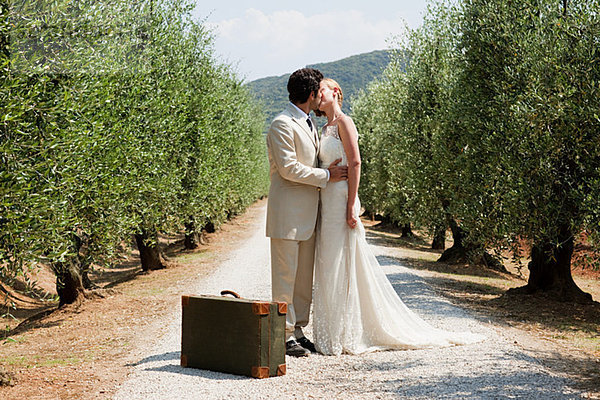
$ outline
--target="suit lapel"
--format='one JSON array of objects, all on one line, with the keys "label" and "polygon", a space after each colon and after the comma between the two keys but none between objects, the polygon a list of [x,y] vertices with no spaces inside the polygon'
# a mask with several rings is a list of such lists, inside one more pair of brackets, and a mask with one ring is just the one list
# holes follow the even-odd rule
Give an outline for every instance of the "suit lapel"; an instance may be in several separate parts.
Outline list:
[{"label": "suit lapel", "polygon": [[308,137],[317,149],[318,145],[315,133],[310,130],[307,124],[303,115],[298,115],[300,114],[292,105],[288,105],[288,109],[292,117],[292,119]]},{"label": "suit lapel", "polygon": [[315,140],[315,134],[309,129],[308,128],[306,123],[303,119],[299,119],[294,117],[293,119],[296,123],[307,136],[315,146],[316,148],[317,144]]}]

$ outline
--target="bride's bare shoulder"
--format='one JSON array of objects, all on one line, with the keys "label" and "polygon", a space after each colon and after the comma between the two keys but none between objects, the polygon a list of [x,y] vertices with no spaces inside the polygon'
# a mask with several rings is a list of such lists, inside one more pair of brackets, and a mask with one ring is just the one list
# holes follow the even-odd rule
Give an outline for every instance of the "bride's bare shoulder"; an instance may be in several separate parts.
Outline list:
[{"label": "bride's bare shoulder", "polygon": [[350,116],[344,114],[344,115],[340,116],[337,122],[338,128],[339,130],[347,132],[355,132],[356,130],[355,124]]}]

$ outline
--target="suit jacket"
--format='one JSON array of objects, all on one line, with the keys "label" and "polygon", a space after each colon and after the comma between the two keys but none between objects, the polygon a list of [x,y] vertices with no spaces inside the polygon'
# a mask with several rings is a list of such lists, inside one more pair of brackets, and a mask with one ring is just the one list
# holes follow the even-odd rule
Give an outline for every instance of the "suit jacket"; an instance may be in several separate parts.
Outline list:
[{"label": "suit jacket", "polygon": [[319,200],[319,190],[327,184],[327,170],[318,167],[318,140],[306,122],[306,117],[290,104],[287,108],[274,119],[267,134],[267,143],[270,168],[270,187],[267,210],[266,235],[272,238],[298,240],[308,240],[314,231],[317,219]]}]

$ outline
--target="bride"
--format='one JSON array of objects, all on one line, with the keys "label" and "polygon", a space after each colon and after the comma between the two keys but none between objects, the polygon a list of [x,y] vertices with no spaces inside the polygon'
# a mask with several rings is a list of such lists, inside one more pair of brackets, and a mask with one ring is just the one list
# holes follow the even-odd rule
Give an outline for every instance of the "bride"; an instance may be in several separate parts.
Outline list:
[{"label": "bride", "polygon": [[319,154],[320,167],[329,166],[335,159],[342,158],[340,165],[348,165],[348,180],[330,183],[321,190],[321,214],[317,235],[315,266],[313,334],[316,348],[321,354],[338,355],[342,353],[357,354],[378,350],[393,349],[411,349],[472,343],[482,340],[482,336],[470,333],[447,332],[434,328],[409,309],[398,296],[369,248],[365,238],[365,230],[359,218],[360,204],[357,194],[360,176],[360,159],[357,130],[351,118],[341,111],[343,95],[339,84],[331,79],[324,79],[320,85],[319,93],[321,97],[319,110],[326,115],[328,122],[323,128]]}]

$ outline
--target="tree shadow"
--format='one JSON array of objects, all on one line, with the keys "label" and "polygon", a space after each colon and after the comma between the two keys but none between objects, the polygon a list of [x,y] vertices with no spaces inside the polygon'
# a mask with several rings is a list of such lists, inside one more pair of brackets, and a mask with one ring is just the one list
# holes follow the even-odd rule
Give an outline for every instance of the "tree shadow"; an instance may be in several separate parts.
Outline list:
[{"label": "tree shadow", "polygon": [[[451,304],[457,304],[471,311],[471,315],[481,321],[487,321],[492,317],[497,325],[504,328],[521,327],[528,331],[533,327],[538,331],[553,335],[567,335],[578,333],[597,343],[595,348],[600,349],[600,303],[586,304],[568,303],[557,301],[552,297],[541,294],[531,295],[514,295],[506,293],[506,289],[485,283],[468,280],[468,276],[498,278],[507,278],[506,274],[481,268],[473,270],[462,270],[460,266],[438,265],[443,263],[421,261],[408,258],[377,257],[382,265],[401,265],[414,269],[445,273],[425,276],[421,278],[433,290],[449,300]],[[565,357],[565,352],[536,351],[535,355],[544,365],[576,380],[578,388],[597,392],[600,386],[599,361],[588,355],[574,351],[572,357]],[[403,273],[387,275],[394,288],[409,305],[419,308],[422,313],[434,319],[448,313],[447,307],[453,307],[442,302],[433,304],[427,293],[416,287],[417,283]],[[546,398],[547,393],[541,391],[534,393],[541,398]],[[454,268],[449,275],[448,268]],[[488,396],[484,390],[482,397]],[[455,278],[451,275],[460,275]]]},{"label": "tree shadow", "polygon": [[[441,358],[436,361],[428,356],[415,360],[403,360],[380,362],[359,357],[346,360],[349,370],[359,372],[355,378],[351,373],[347,375],[345,381],[338,386],[343,386],[345,395],[351,397],[355,394],[359,397],[370,393],[374,398],[386,394],[382,397],[430,399],[491,399],[514,398],[541,399],[558,399],[581,398],[577,391],[587,389],[568,379],[558,377],[539,367],[540,358],[560,357],[558,354],[535,354],[534,357],[522,351],[507,351],[494,357],[495,364],[491,365],[484,359],[478,359],[476,349],[474,353],[463,352],[465,361],[472,357],[474,363],[481,362],[479,369],[469,367],[464,373],[459,366],[454,366],[452,361]],[[375,373],[374,377],[385,377],[371,380],[367,386],[356,383],[370,373]],[[433,372],[417,377],[410,372],[425,367]],[[503,368],[497,370],[494,365],[507,365]],[[331,379],[326,374],[321,379],[325,381]],[[510,368],[512,361],[516,368]]]},{"label": "tree shadow", "polygon": [[535,358],[544,365],[555,369],[564,374],[569,374],[569,377],[575,381],[573,387],[579,390],[595,393],[592,397],[590,394],[589,398],[600,398],[600,368],[599,361],[584,357],[578,357],[576,353],[570,356],[563,353],[552,351],[536,351]]},{"label": "tree shadow", "polygon": [[[499,323],[512,326],[516,323],[529,322],[538,324],[542,327],[562,330],[567,326],[593,334],[600,334],[600,303],[584,304],[561,302],[543,294],[529,295],[508,295],[505,289],[485,283],[458,279],[454,279],[452,275],[495,278],[506,278],[507,274],[496,271],[481,268],[469,269],[463,269],[459,266],[449,265],[406,258],[379,256],[378,259],[381,265],[401,265],[411,269],[424,270],[443,273],[448,275],[427,276],[422,278],[438,292],[455,303],[469,306],[484,315],[492,315],[500,317]],[[395,287],[404,285],[402,275],[395,274],[388,276]]]},{"label": "tree shadow", "polygon": [[442,251],[431,248],[431,244],[426,241],[425,239],[420,236],[416,235],[404,238],[386,230],[379,230],[375,227],[369,227],[366,234],[368,241],[378,246],[387,247],[401,247],[441,255]]},{"label": "tree shadow", "polygon": [[142,273],[139,260],[133,259],[129,259],[106,268],[94,268],[89,271],[88,275],[91,281],[102,288],[111,288],[121,283],[123,283],[133,279],[141,273]]},{"label": "tree shadow", "polygon": [[[436,399],[492,399],[515,398],[538,399],[560,399],[581,398],[579,391],[587,389],[573,381],[553,374],[540,366],[540,358],[542,365],[561,355],[555,354],[535,354],[534,356],[518,350],[507,350],[488,358],[479,356],[476,344],[473,353],[469,352],[468,347],[459,346],[451,348],[461,352],[460,356],[446,359],[443,354],[432,358],[431,351],[424,351],[420,356],[413,350],[407,350],[407,359],[402,358],[404,351],[398,351],[399,357],[391,361],[380,361],[363,356],[349,356],[343,360],[345,368],[351,372],[345,375],[343,380],[336,376],[334,380],[328,373],[319,374],[313,380],[316,385],[330,386],[334,392],[343,392],[344,397],[357,398],[366,397]],[[367,376],[374,376],[367,384],[361,384]],[[466,362],[456,364],[457,359]]]},{"label": "tree shadow", "polygon": [[184,235],[169,235],[167,243],[161,243],[161,251],[168,257],[175,257],[186,252],[195,251],[199,249],[190,250],[185,248],[184,241]]},{"label": "tree shadow", "polygon": [[451,274],[480,277],[505,279],[508,277],[515,277],[514,275],[478,266],[459,264],[448,264],[443,262],[422,260],[409,257],[377,256],[377,258],[381,265],[401,265],[411,269]]},{"label": "tree shadow", "polygon": [[121,284],[131,281],[135,279],[139,276],[149,273],[141,270],[136,270],[132,271],[128,271],[127,273],[122,272],[113,274],[112,279],[107,282],[102,288],[107,289],[115,288]]},{"label": "tree shadow", "polygon": [[600,303],[584,304],[561,302],[543,294],[527,295],[514,295],[504,292],[499,296],[490,300],[477,302],[483,311],[494,312],[494,315],[499,315],[510,324],[526,322],[533,323],[544,329],[549,328],[559,331],[580,331],[585,332],[600,341]]},{"label": "tree shadow", "polygon": [[55,305],[42,310],[30,316],[14,328],[3,332],[2,338],[4,339],[25,333],[30,330],[42,328],[48,328],[56,326],[60,326],[63,322],[65,318],[60,318],[49,320],[45,319],[59,310]]},{"label": "tree shadow", "polygon": [[31,308],[17,308],[13,310],[10,310],[10,315],[17,320],[25,320],[37,317],[38,319],[50,314],[52,312],[57,309],[58,303],[53,301],[45,304],[40,304]]},{"label": "tree shadow", "polygon": [[[352,366],[352,370],[360,372],[374,372],[381,371],[386,372],[395,370],[400,371],[418,367],[420,365],[417,361],[413,360],[408,360],[384,361],[362,360],[362,361]],[[401,351],[415,351],[413,350],[385,350],[386,352]],[[359,356],[351,356],[354,357],[361,357]]]},{"label": "tree shadow", "polygon": [[[458,301],[453,301],[445,297],[440,297],[431,286],[430,278],[421,278],[408,270],[405,272],[401,272],[387,275],[388,279],[396,292],[403,302],[411,309],[435,325],[440,322],[444,325],[444,320],[451,318],[463,320],[467,321],[476,318],[483,322],[487,320],[482,316],[468,314],[462,308],[457,305]],[[494,288],[484,284],[475,284],[472,289],[478,292],[482,293]],[[443,326],[438,326],[438,328],[443,328]]]},{"label": "tree shadow", "polygon": [[[123,283],[133,280],[137,277],[150,272],[141,271],[141,263],[139,259],[139,255],[135,242],[129,249],[127,259],[105,268],[96,267],[91,269],[88,274],[93,283],[103,288],[113,288]],[[199,248],[191,250],[185,248],[184,243],[184,235],[181,233],[159,233],[159,250],[168,258],[174,258],[183,254],[207,251],[206,246],[200,246]],[[169,261],[167,267],[176,267],[178,263]]]},{"label": "tree shadow", "polygon": [[371,388],[369,392],[393,394],[402,398],[413,398],[486,399],[516,398],[539,399],[579,399],[580,395],[565,387],[560,388],[563,392],[557,392],[557,387],[553,386],[539,385],[540,374],[524,370],[516,370],[510,374],[501,376],[493,372],[482,372],[474,376],[459,376],[448,374],[440,376],[436,379],[427,379],[426,383],[415,380],[408,381],[404,379],[391,379]]},{"label": "tree shadow", "polygon": [[[9,279],[11,280],[0,279],[0,293],[7,295],[10,298],[15,298],[22,302],[34,304],[38,302],[38,300],[44,300],[53,298],[54,294],[48,292],[37,285],[35,281],[29,284],[20,279]],[[11,290],[6,289],[7,287]]]}]

